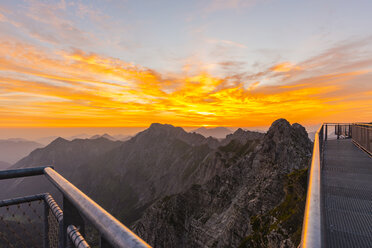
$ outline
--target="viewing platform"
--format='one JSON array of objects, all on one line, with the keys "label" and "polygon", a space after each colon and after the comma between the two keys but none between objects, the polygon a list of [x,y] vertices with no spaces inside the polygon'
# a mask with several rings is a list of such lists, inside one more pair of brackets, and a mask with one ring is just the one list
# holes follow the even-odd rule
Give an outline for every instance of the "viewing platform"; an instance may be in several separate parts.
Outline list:
[{"label": "viewing platform", "polygon": [[324,163],[322,173],[322,189],[324,200],[325,235],[326,247],[334,248],[351,247],[372,247],[372,160],[367,153],[363,151],[353,144],[352,139],[339,139],[337,140],[327,140],[324,152]]},{"label": "viewing platform", "polygon": [[[371,155],[372,141],[372,124],[324,124],[318,131],[315,138],[312,162],[309,174],[309,181],[301,247],[315,248],[320,247],[334,248],[363,247],[367,248],[372,247],[372,159]],[[329,136],[329,131],[333,126],[335,129],[333,140]]]}]

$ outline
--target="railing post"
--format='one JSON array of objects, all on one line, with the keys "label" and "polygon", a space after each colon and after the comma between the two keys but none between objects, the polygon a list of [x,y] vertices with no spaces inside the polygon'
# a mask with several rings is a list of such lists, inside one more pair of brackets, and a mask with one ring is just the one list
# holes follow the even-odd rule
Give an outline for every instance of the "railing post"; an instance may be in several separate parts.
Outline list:
[{"label": "railing post", "polygon": [[350,137],[353,138],[353,124],[351,124],[350,127]]},{"label": "railing post", "polygon": [[372,135],[369,133],[371,133],[371,129],[367,129],[367,151],[371,152],[372,151],[371,147],[372,141]]},{"label": "railing post", "polygon": [[45,248],[49,248],[49,222],[48,218],[49,212],[49,207],[46,201],[44,199],[43,204],[44,205],[43,212],[44,223],[43,234],[43,247]]},{"label": "railing post", "polygon": [[58,225],[59,231],[58,244],[58,248],[65,248],[65,245],[64,247],[65,243],[64,241],[65,239],[65,235],[64,231],[63,220],[59,222]]},{"label": "railing post", "polygon": [[81,235],[85,236],[85,228],[84,221],[82,217],[76,207],[64,196],[63,199],[63,226],[62,235],[64,244],[63,248],[69,244],[69,238],[67,234],[67,228],[69,225],[73,225],[77,227],[78,228]]},{"label": "railing post", "polygon": [[352,129],[350,124],[349,126],[349,138],[353,137],[352,136]]},{"label": "railing post", "polygon": [[328,130],[328,126],[326,123],[325,125],[325,141],[327,141]]}]

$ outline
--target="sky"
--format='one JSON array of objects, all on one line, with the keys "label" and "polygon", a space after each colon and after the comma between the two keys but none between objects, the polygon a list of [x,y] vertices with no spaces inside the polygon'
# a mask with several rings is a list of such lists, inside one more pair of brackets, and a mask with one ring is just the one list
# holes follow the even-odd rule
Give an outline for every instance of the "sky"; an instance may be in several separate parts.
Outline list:
[{"label": "sky", "polygon": [[323,122],[347,122],[372,121],[372,1],[368,0],[305,0],[191,0],[179,1],[151,0],[51,1],[24,1],[0,0],[0,129],[18,128],[145,127],[155,122],[187,127],[208,126],[245,127],[269,126],[275,119],[282,118],[305,125],[313,125]]}]

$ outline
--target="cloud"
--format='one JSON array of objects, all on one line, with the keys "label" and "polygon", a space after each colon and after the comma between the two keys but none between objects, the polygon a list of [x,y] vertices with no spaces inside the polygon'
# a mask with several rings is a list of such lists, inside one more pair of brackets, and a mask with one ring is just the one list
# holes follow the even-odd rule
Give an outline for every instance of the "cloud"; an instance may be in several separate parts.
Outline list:
[{"label": "cloud", "polygon": [[[311,123],[326,121],[348,121],[344,118],[362,119],[367,117],[366,106],[371,106],[372,102],[370,95],[372,85],[363,83],[372,80],[371,65],[366,52],[361,56],[355,56],[356,49],[362,49],[357,41],[354,45],[333,47],[318,55],[300,62],[282,62],[275,65],[268,65],[261,71],[230,74],[236,68],[241,71],[248,66],[244,62],[230,61],[215,63],[215,68],[227,68],[227,75],[214,75],[207,66],[202,69],[174,74],[157,71],[119,59],[77,49],[64,49],[60,50],[48,49],[15,39],[0,42],[0,114],[3,126],[20,126],[24,125],[37,126],[143,126],[153,122],[166,122],[184,126],[193,126],[202,124],[232,126],[255,126],[268,124],[276,118],[285,117],[292,121]],[[202,63],[191,58],[188,62],[191,67],[202,67]],[[339,61],[341,52],[343,60]]]},{"label": "cloud", "polygon": [[4,22],[8,20],[7,19],[1,12],[0,14],[0,22]]},{"label": "cloud", "polygon": [[288,72],[294,70],[299,70],[303,69],[299,66],[293,65],[292,63],[288,62],[285,62],[278,64],[270,68],[270,70],[274,71],[275,72]]},{"label": "cloud", "polygon": [[[101,30],[108,32],[113,30],[113,26],[118,27],[118,24],[108,16],[104,14],[99,10],[91,7],[80,2],[71,2],[59,1],[58,3],[52,2],[45,2],[30,0],[22,4],[19,2],[14,11],[10,11],[4,8],[0,9],[0,21],[7,22],[17,28],[16,33],[21,34],[21,36],[28,35],[38,42],[42,42],[49,43],[55,46],[63,47],[74,46],[79,46],[88,47],[105,43],[104,38],[96,34]],[[87,26],[85,22],[89,22],[92,24]],[[70,17],[75,15],[75,19]]]},{"label": "cloud", "polygon": [[228,40],[223,40],[211,39],[207,39],[208,44],[209,43],[212,43],[221,45],[225,45],[238,48],[246,48],[248,47],[240,43]]}]

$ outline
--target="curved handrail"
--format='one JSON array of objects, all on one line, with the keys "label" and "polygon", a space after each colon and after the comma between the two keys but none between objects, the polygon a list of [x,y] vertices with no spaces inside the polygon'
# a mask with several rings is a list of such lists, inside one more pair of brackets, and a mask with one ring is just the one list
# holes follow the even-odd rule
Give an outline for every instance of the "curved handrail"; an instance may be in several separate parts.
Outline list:
[{"label": "curved handrail", "polygon": [[38,167],[24,168],[18,169],[6,170],[0,171],[0,180],[5,179],[9,179],[21,177],[27,177],[32,176],[43,175],[44,173],[44,169],[48,167],[51,168],[53,168],[53,166],[40,166],[42,167]]},{"label": "curved handrail", "polygon": [[73,225],[69,225],[67,228],[67,234],[68,234],[71,241],[74,244],[75,248],[90,248],[89,244],[85,241],[84,237],[80,234],[79,230]]},{"label": "curved handrail", "polygon": [[51,168],[45,168],[44,171],[45,175],[63,194],[79,211],[82,215],[86,217],[101,234],[113,247],[132,248],[149,248],[151,247],[130,230],[86,195],[54,170]]},{"label": "curved handrail", "polygon": [[310,170],[306,202],[302,233],[302,237],[300,247],[305,248],[318,248],[322,247],[322,239],[321,204],[321,144],[320,137],[323,131],[323,124],[317,131],[315,136],[312,159]]}]

